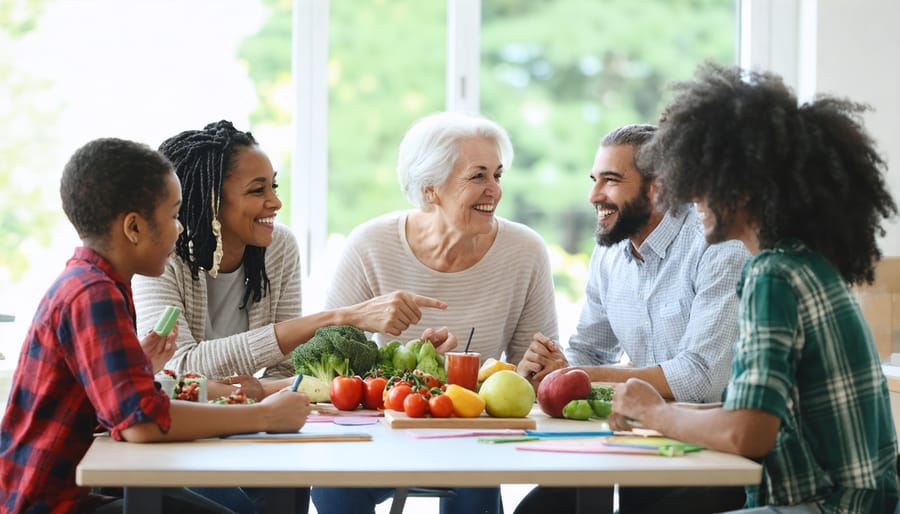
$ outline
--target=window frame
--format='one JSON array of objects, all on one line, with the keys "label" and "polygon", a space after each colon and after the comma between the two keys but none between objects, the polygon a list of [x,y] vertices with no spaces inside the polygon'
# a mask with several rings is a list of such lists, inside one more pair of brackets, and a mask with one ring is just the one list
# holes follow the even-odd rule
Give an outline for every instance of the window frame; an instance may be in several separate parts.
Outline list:
[{"label": "window frame", "polygon": [[[328,98],[328,31],[330,0],[293,0],[292,77],[303,77],[294,83],[295,97],[294,122],[295,142],[290,195],[292,207],[291,226],[300,243],[304,280],[325,269],[327,256]],[[804,23],[814,8],[807,0],[739,0],[737,5],[738,31],[738,61],[742,67],[771,69],[783,75],[787,84],[795,88],[802,96],[808,87],[798,88],[798,77],[810,76],[800,65],[808,60],[799,58],[813,50],[807,42],[815,40],[808,23]],[[478,113],[480,109],[480,43],[482,0],[447,0],[446,109]]]}]

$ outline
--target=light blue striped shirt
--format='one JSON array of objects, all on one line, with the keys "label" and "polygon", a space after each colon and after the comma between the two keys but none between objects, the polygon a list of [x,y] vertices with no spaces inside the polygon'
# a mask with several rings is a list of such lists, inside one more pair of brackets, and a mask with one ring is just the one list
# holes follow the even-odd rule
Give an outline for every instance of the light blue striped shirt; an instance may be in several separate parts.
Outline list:
[{"label": "light blue striped shirt", "polygon": [[632,255],[629,239],[609,247],[597,246],[592,254],[584,307],[575,333],[570,339],[566,354],[571,365],[592,366],[618,363],[625,352],[636,368],[660,365],[676,401],[718,402],[729,379],[733,348],[738,332],[738,302],[736,290],[742,267],[750,255],[739,240],[709,246],[705,240],[702,226],[693,207],[685,206],[678,215],[668,212],[640,246],[643,262]]}]

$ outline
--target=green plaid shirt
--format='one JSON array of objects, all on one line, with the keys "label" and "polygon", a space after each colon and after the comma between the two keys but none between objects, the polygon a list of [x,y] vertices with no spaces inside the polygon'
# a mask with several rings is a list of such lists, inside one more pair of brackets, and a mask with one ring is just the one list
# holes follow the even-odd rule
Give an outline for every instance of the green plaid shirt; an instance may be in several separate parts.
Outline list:
[{"label": "green plaid shirt", "polygon": [[796,241],[778,243],[775,249],[761,252],[746,263],[738,289],[740,300],[740,329],[724,406],[728,409],[752,408],[771,413],[782,421],[772,452],[762,459],[763,473],[761,484],[747,488],[748,506],[787,505],[818,501],[826,513],[871,513],[892,512],[897,500],[897,447],[887,386],[873,339],[853,294],[834,268],[826,260]]}]

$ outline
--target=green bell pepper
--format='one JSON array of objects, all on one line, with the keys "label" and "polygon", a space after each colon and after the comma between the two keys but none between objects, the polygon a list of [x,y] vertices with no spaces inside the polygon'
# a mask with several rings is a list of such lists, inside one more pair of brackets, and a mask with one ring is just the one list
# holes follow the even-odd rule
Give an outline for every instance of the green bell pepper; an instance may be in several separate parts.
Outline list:
[{"label": "green bell pepper", "polygon": [[595,414],[588,400],[572,400],[564,406],[562,413],[564,418],[578,420],[587,420]]}]

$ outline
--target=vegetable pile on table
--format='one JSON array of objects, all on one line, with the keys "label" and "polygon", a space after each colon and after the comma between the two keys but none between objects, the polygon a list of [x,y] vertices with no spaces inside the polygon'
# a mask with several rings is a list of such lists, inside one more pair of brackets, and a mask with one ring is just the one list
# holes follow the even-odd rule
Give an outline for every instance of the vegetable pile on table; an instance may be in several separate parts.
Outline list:
[{"label": "vegetable pile on table", "polygon": [[[308,381],[312,385],[321,384],[316,393],[327,388],[328,398],[337,409],[348,411],[363,407],[369,409],[390,409],[406,413],[409,417],[477,417],[485,410],[486,400],[475,392],[453,385],[448,386],[444,360],[431,341],[416,339],[403,344],[397,339],[379,348],[376,343],[367,339],[364,332],[352,326],[333,326],[318,329],[312,339],[296,348],[292,353],[292,361],[296,370],[304,375],[299,389],[302,393]],[[479,379],[484,380],[501,371],[516,370],[514,365],[489,358],[479,371]]]},{"label": "vegetable pile on table", "polygon": [[294,349],[292,353],[292,361],[295,369],[305,375],[313,376],[329,384],[336,376],[344,375],[364,374],[374,367],[379,358],[379,349],[375,342],[367,339],[363,331],[351,326],[342,325],[319,328],[310,340]]},{"label": "vegetable pile on table", "polygon": [[587,420],[591,418],[607,418],[611,412],[612,404],[613,388],[608,386],[593,386],[588,397],[584,399],[577,399],[569,401],[563,408],[562,414],[565,419]]},{"label": "vegetable pile on table", "polygon": [[407,371],[418,370],[430,374],[442,382],[446,382],[446,372],[443,357],[435,349],[432,342],[427,340],[414,339],[404,344],[397,340],[393,341],[378,349],[378,358],[377,367],[385,373],[400,374]]},{"label": "vegetable pile on table", "polygon": [[389,409],[404,412],[411,417],[423,417],[429,413],[434,417],[449,417],[453,412],[453,406],[449,397],[439,399],[448,387],[431,375],[418,370],[388,377],[371,373],[364,379],[358,376],[338,376],[331,382],[330,397],[332,404],[340,410],[353,410],[361,406],[371,409]]}]

